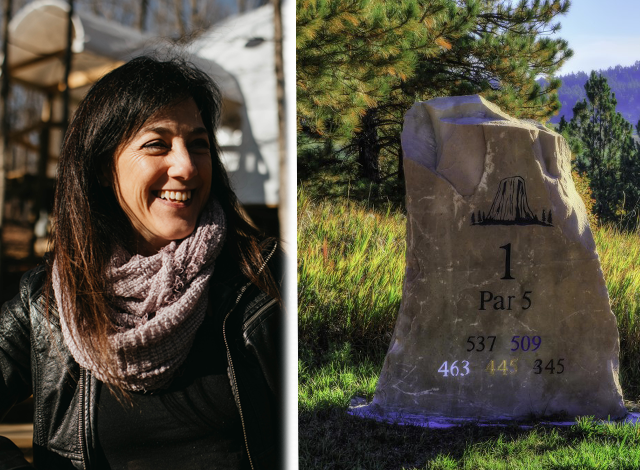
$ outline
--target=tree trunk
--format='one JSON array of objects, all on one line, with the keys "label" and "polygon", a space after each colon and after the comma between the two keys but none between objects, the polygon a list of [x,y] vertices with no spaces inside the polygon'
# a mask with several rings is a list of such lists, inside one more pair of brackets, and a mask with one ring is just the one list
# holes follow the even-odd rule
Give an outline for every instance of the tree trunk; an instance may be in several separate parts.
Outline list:
[{"label": "tree trunk", "polygon": [[398,167],[397,180],[403,182],[404,180],[404,154],[401,143],[401,140],[398,135],[394,140],[395,145],[399,149],[398,154]]},{"label": "tree trunk", "polygon": [[358,162],[360,165],[360,169],[362,176],[375,183],[379,183],[381,178],[379,166],[379,160],[380,148],[377,131],[377,114],[376,109],[368,109],[362,119],[362,130],[357,133],[356,142],[358,150]]}]

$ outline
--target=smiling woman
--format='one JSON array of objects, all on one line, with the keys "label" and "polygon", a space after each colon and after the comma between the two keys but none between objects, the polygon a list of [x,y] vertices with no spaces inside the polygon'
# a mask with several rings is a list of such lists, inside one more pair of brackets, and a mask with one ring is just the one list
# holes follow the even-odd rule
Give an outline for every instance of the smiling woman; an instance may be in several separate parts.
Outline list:
[{"label": "smiling woman", "polygon": [[164,109],[149,120],[141,130],[116,155],[116,184],[118,200],[135,228],[139,250],[151,255],[172,240],[184,238],[193,232],[198,217],[209,199],[212,168],[209,136],[194,100],[189,98]]},{"label": "smiling woman", "polygon": [[[179,468],[280,468],[280,457],[281,315],[276,241],[260,239],[256,230],[244,219],[221,162],[214,134],[220,114],[220,93],[207,75],[181,60],[162,61],[142,56],[111,72],[95,84],[80,105],[66,134],[59,166],[55,205],[54,249],[46,264],[24,275],[19,295],[3,306],[0,315],[0,412],[34,393],[34,465],[38,468],[174,469]],[[13,443],[0,439],[0,465],[28,466]]]}]

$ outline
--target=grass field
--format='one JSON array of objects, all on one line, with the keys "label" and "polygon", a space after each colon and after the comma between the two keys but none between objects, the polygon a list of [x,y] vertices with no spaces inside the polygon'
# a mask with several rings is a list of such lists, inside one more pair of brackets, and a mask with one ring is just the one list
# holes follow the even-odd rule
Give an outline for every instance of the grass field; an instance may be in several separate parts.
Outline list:
[{"label": "grass field", "polygon": [[[469,426],[445,430],[434,430],[378,423],[348,416],[346,410],[352,400],[371,400],[400,304],[404,263],[405,216],[390,206],[373,207],[351,201],[312,203],[302,191],[298,197],[299,295],[299,407],[300,469],[401,468],[467,469],[533,468],[640,468],[640,428],[633,425],[600,425],[586,418],[568,428],[534,427],[530,429]],[[605,227],[595,229],[594,234],[620,333],[621,347],[621,381],[626,398],[634,400],[640,396],[640,252],[637,233],[621,233]]]}]

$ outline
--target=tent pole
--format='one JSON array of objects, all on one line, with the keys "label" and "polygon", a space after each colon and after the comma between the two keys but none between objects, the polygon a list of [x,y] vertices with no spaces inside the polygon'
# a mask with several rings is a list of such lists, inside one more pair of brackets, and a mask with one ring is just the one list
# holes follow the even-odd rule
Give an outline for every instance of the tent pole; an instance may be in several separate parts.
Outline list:
[{"label": "tent pole", "polygon": [[71,72],[72,58],[73,27],[72,23],[72,19],[74,12],[74,4],[73,0],[68,0],[69,7],[67,29],[67,41],[64,62],[65,67],[63,83],[62,104],[63,108],[62,125],[63,142],[69,122],[69,102],[70,96],[69,77]]},{"label": "tent pole", "polygon": [[39,154],[37,180],[34,196],[35,202],[34,207],[35,219],[32,227],[33,231],[30,246],[30,256],[35,257],[35,244],[37,240],[36,226],[44,209],[48,209],[45,197],[47,185],[47,166],[49,158],[50,138],[50,132],[54,102],[53,94],[47,93],[42,115],[43,126],[40,131],[39,140]]},{"label": "tent pole", "polygon": [[141,0],[141,10],[138,25],[138,29],[143,32],[146,31],[146,20],[148,8],[148,0]]},{"label": "tent pole", "polygon": [[276,83],[276,93],[278,117],[278,137],[279,159],[279,186],[278,211],[280,238],[286,246],[289,241],[288,236],[287,191],[286,128],[285,103],[285,85],[283,51],[283,41],[282,4],[282,0],[273,0],[274,12],[275,65]]},{"label": "tent pole", "polygon": [[12,0],[5,0],[4,8],[3,29],[3,52],[2,75],[0,94],[0,98],[2,102],[2,153],[0,159],[0,285],[2,285],[2,279],[4,264],[2,237],[4,225],[4,212],[6,185],[6,169],[10,151],[10,139],[9,135],[10,127],[8,100],[10,84],[8,55],[9,33],[9,23],[11,19],[12,9]]}]

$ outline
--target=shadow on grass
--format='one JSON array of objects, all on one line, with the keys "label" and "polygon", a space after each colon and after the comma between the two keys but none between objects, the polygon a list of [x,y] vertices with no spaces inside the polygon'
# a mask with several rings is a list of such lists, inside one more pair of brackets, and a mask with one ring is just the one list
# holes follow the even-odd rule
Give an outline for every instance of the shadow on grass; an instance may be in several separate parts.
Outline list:
[{"label": "shadow on grass", "polygon": [[345,409],[332,408],[302,413],[299,417],[299,443],[300,469],[323,469],[327,470],[356,469],[523,469],[590,469],[609,468],[632,469],[640,468],[640,427],[627,424],[599,424],[588,418],[582,419],[572,426],[559,427],[536,425],[531,428],[522,428],[517,426],[493,427],[472,424],[446,429],[435,429],[390,424],[349,416]]},{"label": "shadow on grass", "polygon": [[[442,457],[448,457],[449,461],[462,463],[472,446],[482,453],[482,448],[491,448],[494,454],[498,447],[512,448],[515,441],[524,439],[533,432],[547,434],[554,431],[550,428],[536,427],[532,430],[515,426],[501,427],[482,427],[472,424],[446,429],[435,429],[389,424],[351,416],[343,409],[333,409],[302,413],[299,417],[299,449],[301,469],[380,469],[429,468]],[[550,452],[567,443],[565,439],[544,439],[536,448],[536,452]],[[557,433],[569,435],[568,429],[561,429]]]},{"label": "shadow on grass", "polygon": [[506,426],[482,426],[472,424],[444,429],[427,428],[389,424],[347,415],[348,402],[356,395],[371,400],[384,355],[378,348],[365,352],[353,349],[349,343],[333,344],[325,351],[301,348],[300,373],[299,455],[301,469],[324,469],[328,470],[353,469],[507,469],[640,468],[640,427],[632,425],[600,424],[589,418],[582,418],[572,426],[558,427],[536,424],[530,427],[521,427],[515,424]]}]

